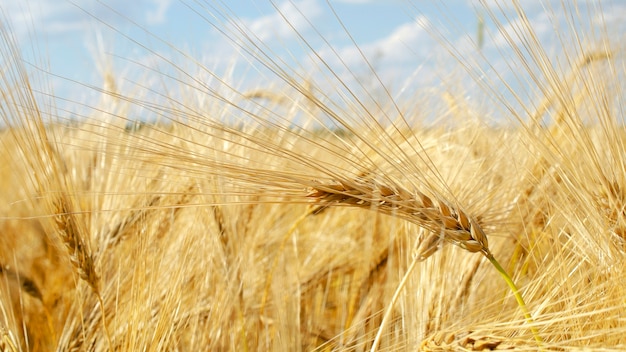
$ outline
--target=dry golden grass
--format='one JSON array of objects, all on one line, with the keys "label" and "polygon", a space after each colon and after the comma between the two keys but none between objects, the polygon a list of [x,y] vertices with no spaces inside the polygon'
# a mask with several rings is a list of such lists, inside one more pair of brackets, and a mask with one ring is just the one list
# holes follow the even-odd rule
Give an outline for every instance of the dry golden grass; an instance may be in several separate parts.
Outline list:
[{"label": "dry golden grass", "polygon": [[[376,341],[378,350],[538,350],[532,328],[542,337],[545,351],[618,350],[626,349],[626,179],[622,52],[601,37],[584,46],[581,33],[573,52],[567,52],[568,70],[557,70],[548,64],[541,45],[529,39],[527,69],[537,75],[537,100],[516,111],[512,102],[500,101],[507,110],[485,111],[446,89],[411,98],[423,109],[417,113],[390,96],[331,94],[350,91],[338,75],[330,76],[336,92],[327,92],[314,82],[281,70],[280,62],[258,57],[285,87],[241,92],[219,79],[217,89],[199,85],[191,73],[179,80],[181,95],[151,97],[116,89],[115,73],[107,72],[101,101],[82,122],[50,121],[44,116],[57,116],[53,109],[38,104],[9,32],[2,31],[1,111],[6,127],[0,134],[0,347],[8,351],[91,350],[147,351],[258,350],[291,351],[370,350]],[[485,258],[471,251],[496,256],[520,288],[534,321],[528,322],[506,284]],[[160,114],[160,123],[132,124],[131,112],[139,107]],[[503,113],[508,126],[487,124],[487,115]],[[423,121],[432,113],[450,116],[434,125]],[[447,103],[445,111],[428,111],[434,100]],[[494,89],[487,80],[479,81],[487,94]],[[246,45],[244,33],[232,33]],[[390,304],[402,280],[397,302]],[[198,76],[208,73],[199,65]],[[387,309],[390,319],[382,324]]]}]

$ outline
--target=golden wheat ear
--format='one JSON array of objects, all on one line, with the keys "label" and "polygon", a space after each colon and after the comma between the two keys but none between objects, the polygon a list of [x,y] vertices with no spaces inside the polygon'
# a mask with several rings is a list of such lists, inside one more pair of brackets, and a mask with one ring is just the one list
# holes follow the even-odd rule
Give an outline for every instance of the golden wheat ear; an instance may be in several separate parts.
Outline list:
[{"label": "golden wheat ear", "polygon": [[[487,237],[475,219],[467,215],[463,210],[451,206],[444,200],[430,197],[418,191],[412,192],[397,184],[382,184],[366,180],[346,179],[335,183],[321,184],[309,188],[308,197],[313,199],[320,207],[317,212],[331,206],[349,206],[370,209],[407,220],[436,234],[444,241],[454,244],[470,252],[480,252],[487,256],[491,255]],[[437,246],[430,245],[421,255],[424,260],[436,251]],[[434,239],[428,241],[435,243]]]}]

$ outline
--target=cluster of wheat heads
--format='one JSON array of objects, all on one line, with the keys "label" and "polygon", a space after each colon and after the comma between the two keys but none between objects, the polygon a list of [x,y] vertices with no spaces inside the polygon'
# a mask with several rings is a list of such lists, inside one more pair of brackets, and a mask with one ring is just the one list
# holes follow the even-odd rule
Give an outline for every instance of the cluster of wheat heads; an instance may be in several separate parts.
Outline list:
[{"label": "cluster of wheat heads", "polygon": [[[2,115],[2,202],[0,256],[0,341],[3,350],[283,350],[432,350],[537,349],[537,333],[545,350],[622,349],[625,343],[624,302],[625,201],[624,138],[621,104],[623,68],[619,49],[605,40],[572,32],[563,67],[551,63],[520,8],[513,11],[520,19],[515,31],[496,25],[532,77],[538,92],[511,92],[498,98],[502,109],[487,110],[470,104],[465,95],[432,89],[405,102],[383,89],[378,95],[353,85],[312,51],[327,81],[315,82],[273,56],[233,15],[214,13],[212,23],[267,69],[279,88],[240,89],[228,82],[240,79],[215,74],[181,51],[190,68],[161,57],[169,72],[150,72],[175,81],[180,92],[152,94],[117,88],[116,72],[108,72],[100,103],[86,108],[81,122],[64,120],[61,113],[40,102],[32,89],[9,31],[3,30]],[[495,255],[520,287],[533,318],[528,321],[506,285],[480,254]],[[496,95],[497,69],[475,78],[484,92]],[[152,124],[128,124],[139,110],[160,118]],[[495,127],[475,116],[499,114],[510,124]],[[532,93],[536,98],[518,107],[513,100]],[[423,121],[433,114],[449,117],[433,125]],[[472,58],[463,58],[470,74],[476,73]],[[501,17],[493,10],[486,10],[496,24]],[[448,47],[451,56],[464,55]]]}]

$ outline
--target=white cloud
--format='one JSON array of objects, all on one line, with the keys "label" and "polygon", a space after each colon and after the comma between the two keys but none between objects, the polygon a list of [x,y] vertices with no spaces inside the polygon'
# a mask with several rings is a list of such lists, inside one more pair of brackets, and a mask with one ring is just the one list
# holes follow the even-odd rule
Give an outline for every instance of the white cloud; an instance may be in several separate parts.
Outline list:
[{"label": "white cloud", "polygon": [[518,46],[522,45],[522,38],[528,38],[529,31],[527,26],[524,25],[524,22],[521,18],[517,17],[506,23],[497,26],[497,28],[490,29],[491,37],[486,40],[485,46],[489,48],[493,47],[496,48],[507,48],[513,45]]},{"label": "white cloud", "polygon": [[341,3],[356,4],[364,4],[369,3],[384,2],[380,0],[338,0],[337,2]]},{"label": "white cloud", "polygon": [[387,36],[375,41],[360,45],[358,49],[352,45],[337,49],[336,54],[327,49],[320,50],[322,57],[328,62],[339,63],[339,58],[348,67],[363,65],[364,63],[361,52],[370,63],[385,65],[390,65],[405,64],[409,62],[415,62],[426,57],[431,53],[435,43],[424,27],[428,20],[425,16],[420,16],[415,21],[402,24],[395,28],[393,32]]},{"label": "white cloud", "polygon": [[310,27],[309,22],[313,22],[322,12],[316,0],[304,0],[295,3],[290,1],[284,2],[278,5],[278,11],[270,15],[264,16],[251,21],[247,21],[246,26],[253,34],[261,40],[265,41],[273,39],[288,39],[296,36],[294,30],[301,32]]},{"label": "white cloud", "polygon": [[416,54],[420,57],[427,56],[432,49],[433,41],[431,37],[424,28],[428,21],[426,17],[421,16],[413,22],[404,24],[396,28],[389,36],[371,44],[367,50],[373,50],[380,51],[383,57],[388,60],[396,62],[416,59]]},{"label": "white cloud", "polygon": [[524,23],[523,19],[516,13],[507,12],[507,15],[499,26],[490,26],[491,37],[486,40],[486,47],[501,48],[509,48],[514,45],[519,47],[523,45],[521,38],[530,38],[531,31],[546,50],[554,49],[563,52],[562,41],[569,44],[579,40],[585,45],[597,42],[607,30],[608,34],[623,33],[625,27],[623,19],[626,15],[626,6],[622,4],[604,4],[600,6],[596,3],[583,2],[578,4],[564,3],[557,3],[553,0],[541,3],[537,0],[522,3],[525,15],[528,20],[528,24]]},{"label": "white cloud", "polygon": [[[608,34],[611,35],[618,33],[622,36],[626,28],[626,21],[623,20],[626,18],[626,3],[613,1],[609,6],[604,6],[596,8],[596,11],[593,16],[592,20],[593,24],[599,27],[604,26],[607,28]],[[622,37],[616,39],[622,41]]]},{"label": "white cloud", "polygon": [[[485,8],[492,11],[509,10],[514,10],[516,5],[514,1],[496,0],[467,0],[468,5],[472,7],[481,8]],[[558,4],[563,0],[516,0],[517,4],[526,11],[530,12],[534,12],[539,10],[543,8],[548,4],[552,4],[554,5]]]},{"label": "white cloud", "polygon": [[[9,21],[18,39],[24,39],[30,32],[40,32],[49,37],[60,35],[73,34],[86,31],[93,30],[95,26],[99,26],[98,19],[115,26],[125,21],[124,17],[135,20],[142,17],[147,24],[158,24],[165,21],[167,12],[172,0],[142,0],[138,1],[116,0],[110,0],[103,3],[96,0],[83,0],[73,3],[69,1],[53,0],[32,0],[26,1],[0,0],[0,8]],[[118,11],[119,15],[113,12]]]},{"label": "white cloud", "polygon": [[23,38],[34,30],[39,30],[44,31],[48,34],[53,34],[66,31],[77,27],[80,20],[78,15],[68,16],[68,14],[77,13],[79,9],[67,2],[55,2],[51,0],[34,0],[26,2],[22,2],[7,0],[1,0],[0,4],[3,14],[10,23],[14,34],[17,36],[18,40]]},{"label": "white cloud", "polygon": [[[420,16],[413,21],[399,25],[387,36],[368,43],[360,44],[358,48],[351,44],[339,47],[321,47],[315,49],[321,58],[331,69],[333,73],[318,76],[322,83],[332,85],[335,80],[334,75],[349,87],[356,94],[370,94],[382,88],[378,80],[397,94],[407,87],[422,87],[427,84],[432,84],[436,78],[436,69],[435,55],[441,52],[441,48],[435,39],[428,33],[427,26],[429,22],[425,16]],[[310,75],[316,66],[322,71],[326,71],[325,66],[320,64],[315,57],[311,57],[309,63],[302,65]],[[371,72],[372,67],[375,71],[376,76]]]},{"label": "white cloud", "polygon": [[150,3],[154,4],[155,8],[147,10],[146,19],[149,24],[160,24],[166,22],[166,15],[169,9],[171,4],[171,0],[151,0]]}]

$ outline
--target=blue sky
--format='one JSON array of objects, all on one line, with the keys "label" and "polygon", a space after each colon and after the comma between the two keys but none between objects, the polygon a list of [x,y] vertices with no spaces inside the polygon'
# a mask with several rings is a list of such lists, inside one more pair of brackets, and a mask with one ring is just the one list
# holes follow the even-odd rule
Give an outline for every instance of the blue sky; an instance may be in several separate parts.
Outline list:
[{"label": "blue sky", "polygon": [[[486,42],[480,52],[476,46],[478,19],[485,11],[475,9],[479,0],[426,1],[376,0],[333,0],[330,7],[325,0],[257,1],[104,0],[100,2],[95,0],[30,0],[26,2],[0,0],[0,7],[11,25],[26,61],[54,75],[41,75],[57,94],[76,100],[87,99],[85,91],[70,80],[101,88],[103,65],[121,80],[134,74],[138,66],[164,65],[161,55],[179,64],[193,65],[192,61],[172,49],[173,45],[212,70],[226,74],[234,62],[242,59],[231,42],[220,35],[214,26],[228,30],[235,27],[212,14],[225,13],[267,44],[266,50],[273,50],[296,70],[307,71],[311,62],[310,54],[284,20],[283,16],[304,36],[315,51],[334,67],[349,66],[355,76],[369,72],[357,50],[333,13],[338,17],[385,83],[400,91],[409,85],[426,86],[447,74],[449,51],[432,37],[432,30],[443,33],[450,44],[464,57],[484,56],[497,69],[507,70],[505,62],[510,53],[503,37],[488,18],[485,24]],[[561,1],[522,0],[522,4],[539,38],[547,48],[558,47],[558,26],[567,27]],[[615,0],[589,4],[593,9],[591,18],[581,21],[588,23],[606,23],[607,31],[621,38],[624,31],[623,19],[626,14],[626,1]],[[246,85],[246,78],[255,76],[239,66],[239,70],[229,73],[238,84]],[[516,17],[500,18],[508,30],[515,31]],[[486,0],[486,6],[497,9],[494,0]],[[146,51],[137,42],[150,48]]]}]

